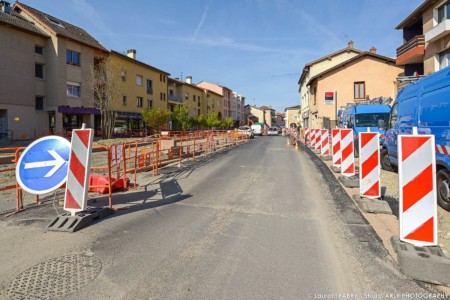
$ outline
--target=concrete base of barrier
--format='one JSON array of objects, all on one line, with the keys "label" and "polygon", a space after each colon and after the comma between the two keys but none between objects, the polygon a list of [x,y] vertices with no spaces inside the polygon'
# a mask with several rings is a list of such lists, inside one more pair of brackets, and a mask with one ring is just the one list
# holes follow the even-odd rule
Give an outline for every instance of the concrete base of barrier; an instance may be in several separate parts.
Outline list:
[{"label": "concrete base of barrier", "polygon": [[355,175],[349,177],[345,176],[339,176],[338,179],[345,187],[350,188],[359,188],[360,185],[359,180],[359,176]]},{"label": "concrete base of barrier", "polygon": [[407,276],[416,280],[447,286],[450,285],[450,261],[443,253],[442,249],[438,246],[428,247],[418,247],[408,243],[400,241],[399,236],[393,236],[391,239],[391,244],[397,254],[397,258],[401,272]]},{"label": "concrete base of barrier", "polygon": [[341,167],[331,166],[330,165],[330,169],[335,173],[341,173]]},{"label": "concrete base of barrier", "polygon": [[316,154],[320,154],[321,152],[322,151],[318,150],[313,149],[313,152]]},{"label": "concrete base of barrier", "polygon": [[362,197],[358,195],[353,195],[353,200],[357,203],[361,210],[368,213],[385,214],[392,214],[392,211],[389,205],[386,201],[378,199],[373,199]]},{"label": "concrete base of barrier", "polygon": [[327,156],[320,155],[322,156],[320,158],[324,161],[330,161],[332,159],[331,156],[327,155]]},{"label": "concrete base of barrier", "polygon": [[112,210],[108,208],[89,208],[85,211],[83,211],[72,217],[70,211],[53,219],[51,223],[47,226],[47,230],[51,231],[68,232],[74,232],[88,226],[96,220],[103,218],[111,214]]}]

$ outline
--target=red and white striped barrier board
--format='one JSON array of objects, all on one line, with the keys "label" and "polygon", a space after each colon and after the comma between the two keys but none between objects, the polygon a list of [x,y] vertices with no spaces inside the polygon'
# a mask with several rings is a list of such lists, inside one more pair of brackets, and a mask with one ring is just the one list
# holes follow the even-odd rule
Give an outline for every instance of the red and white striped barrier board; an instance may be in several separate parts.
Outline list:
[{"label": "red and white striped barrier board", "polygon": [[315,129],[311,129],[310,138],[311,138],[310,143],[311,147],[314,148],[315,148],[315,142],[316,132],[317,130]]},{"label": "red and white striped barrier board", "polygon": [[441,153],[439,154],[450,155],[450,146],[436,145],[436,152]]},{"label": "red and white striped barrier board", "polygon": [[320,151],[321,149],[321,129],[316,129],[315,144],[315,150]]},{"label": "red and white striped barrier board", "polygon": [[72,133],[71,151],[69,161],[69,166],[68,177],[66,185],[64,209],[71,212],[73,216],[77,212],[85,210],[87,201],[89,183],[90,163],[93,139],[93,129],[74,129]]},{"label": "red and white striped barrier board", "polygon": [[360,184],[360,196],[368,198],[381,198],[380,172],[380,159],[379,139],[380,141],[379,133],[371,132],[360,132],[359,136],[360,170],[359,174]]},{"label": "red and white striped barrier board", "polygon": [[434,135],[398,135],[398,160],[400,196],[400,209],[399,213],[400,225],[400,240],[410,243],[417,246],[432,246],[438,244],[437,237],[437,220],[436,185],[435,178],[436,172],[435,149],[435,142]]},{"label": "red and white striped barrier board", "polygon": [[341,174],[348,177],[355,175],[354,151],[353,138],[353,129],[341,129],[341,146],[342,150],[341,155],[342,155],[341,166]]},{"label": "red and white striped barrier board", "polygon": [[329,131],[326,129],[322,129],[321,132],[321,155],[324,156],[328,156],[330,155],[329,138]]},{"label": "red and white striped barrier board", "polygon": [[341,165],[341,147],[340,149],[341,138],[340,129],[332,129],[332,162],[333,166],[338,167],[342,166]]},{"label": "red and white striped barrier board", "polygon": [[305,145],[308,141],[309,143],[309,138],[310,130],[309,128],[305,128],[304,131],[304,137]]}]

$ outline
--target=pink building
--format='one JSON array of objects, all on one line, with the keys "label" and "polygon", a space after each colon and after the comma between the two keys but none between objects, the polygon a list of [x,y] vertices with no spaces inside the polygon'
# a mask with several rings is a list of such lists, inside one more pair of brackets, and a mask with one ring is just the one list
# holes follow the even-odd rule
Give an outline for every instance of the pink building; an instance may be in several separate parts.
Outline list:
[{"label": "pink building", "polygon": [[219,94],[223,96],[223,112],[222,114],[224,119],[228,118],[233,116],[232,111],[232,97],[233,95],[232,90],[226,87],[219,85],[211,83],[204,81],[202,81],[196,84],[196,85],[200,87],[214,92]]}]

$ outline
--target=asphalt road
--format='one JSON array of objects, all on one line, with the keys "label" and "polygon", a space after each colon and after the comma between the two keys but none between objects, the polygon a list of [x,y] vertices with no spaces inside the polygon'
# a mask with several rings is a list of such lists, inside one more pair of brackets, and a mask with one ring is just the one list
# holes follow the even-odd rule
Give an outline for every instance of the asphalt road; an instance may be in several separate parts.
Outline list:
[{"label": "asphalt road", "polygon": [[48,207],[41,221],[37,210],[31,215],[19,215],[9,220],[0,222],[0,288],[4,297],[12,279],[34,265],[52,258],[73,253],[85,253],[101,260],[101,272],[92,282],[63,299],[318,299],[336,295],[353,295],[355,299],[368,299],[372,296],[389,293],[420,293],[425,291],[422,286],[403,277],[371,228],[322,163],[305,149],[295,152],[282,137],[259,137],[248,144],[218,155],[192,166],[182,172],[168,174],[158,179],[144,175],[142,179],[148,183],[138,191],[121,195],[123,203],[129,203],[131,207],[76,233],[43,232],[52,208]]}]

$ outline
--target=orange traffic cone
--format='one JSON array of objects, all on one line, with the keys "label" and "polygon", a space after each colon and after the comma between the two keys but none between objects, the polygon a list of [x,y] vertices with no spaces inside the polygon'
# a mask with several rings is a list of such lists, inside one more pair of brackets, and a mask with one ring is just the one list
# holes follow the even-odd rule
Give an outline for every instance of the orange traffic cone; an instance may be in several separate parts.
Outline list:
[{"label": "orange traffic cone", "polygon": [[287,146],[290,146],[290,142],[288,137],[287,142]]},{"label": "orange traffic cone", "polygon": [[295,148],[294,149],[295,151],[299,151],[298,142],[299,141],[295,142]]}]

